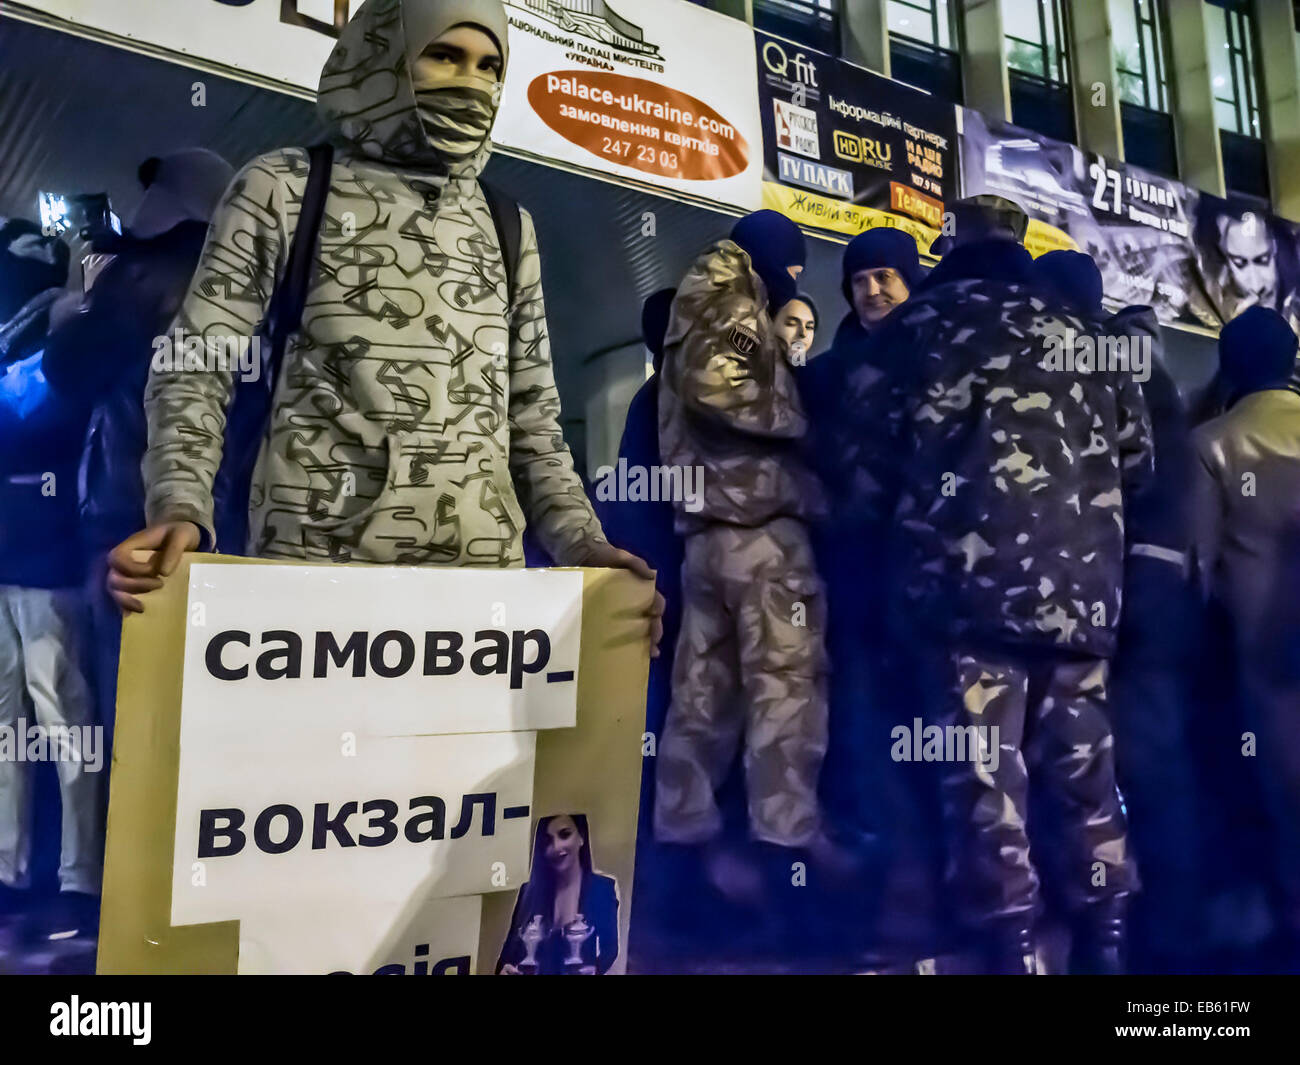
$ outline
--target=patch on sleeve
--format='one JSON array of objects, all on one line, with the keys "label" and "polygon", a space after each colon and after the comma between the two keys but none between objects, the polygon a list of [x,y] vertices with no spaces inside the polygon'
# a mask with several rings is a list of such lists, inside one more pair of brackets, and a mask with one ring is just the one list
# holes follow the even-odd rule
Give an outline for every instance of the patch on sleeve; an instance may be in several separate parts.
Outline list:
[{"label": "patch on sleeve", "polygon": [[759,344],[759,337],[755,331],[744,325],[734,325],[730,331],[728,341],[731,347],[739,354],[743,356],[750,356],[757,351]]}]

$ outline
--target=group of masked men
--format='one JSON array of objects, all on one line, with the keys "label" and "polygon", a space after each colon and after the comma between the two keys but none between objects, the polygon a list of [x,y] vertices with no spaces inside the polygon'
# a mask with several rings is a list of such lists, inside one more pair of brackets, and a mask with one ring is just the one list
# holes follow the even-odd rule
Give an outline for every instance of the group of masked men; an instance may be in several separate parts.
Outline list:
[{"label": "group of masked men", "polygon": [[[749,215],[693,262],[677,289],[650,298],[643,323],[659,369],[630,411],[624,450],[678,469],[701,468],[702,492],[673,506],[681,585],[666,541],[643,552],[659,565],[675,642],[670,679],[657,678],[666,710],[653,778],[654,838],[703,857],[707,880],[724,893],[741,881],[718,795],[740,755],[749,838],[783,868],[846,869],[821,770],[829,754],[851,795],[876,797],[876,829],[904,851],[927,823],[879,824],[933,797],[943,886],[938,906],[984,972],[1045,972],[1040,936],[1048,910],[1071,930],[1070,972],[1122,973],[1127,963],[1129,905],[1140,889],[1125,800],[1142,805],[1139,852],[1149,839],[1156,881],[1195,875],[1196,853],[1181,835],[1194,805],[1183,723],[1193,636],[1177,615],[1203,591],[1233,606],[1238,660],[1261,741],[1285,884],[1297,817],[1296,688],[1255,645],[1268,620],[1258,574],[1286,566],[1279,534],[1300,476],[1300,395],[1289,389],[1297,338],[1274,311],[1254,307],[1223,329],[1219,387],[1229,409],[1191,435],[1176,386],[1161,362],[1160,331],[1150,307],[1103,310],[1101,276],[1089,256],[1064,250],[1033,259],[1022,243],[1029,220],[1013,202],[982,195],[955,204],[955,230],[938,265],[923,276],[914,238],[897,228],[868,229],[846,247],[842,290],[851,307],[826,354],[808,358],[818,310],[796,287],[806,254],[799,228],[770,210]],[[1195,915],[1167,913],[1159,921],[1171,956]],[[1286,891],[1284,932],[1300,928],[1299,892]],[[1272,431],[1263,446],[1247,409],[1261,404]],[[1252,455],[1268,487],[1242,493]],[[658,433],[629,443],[649,414]],[[900,807],[885,794],[900,787],[911,795]]]}]

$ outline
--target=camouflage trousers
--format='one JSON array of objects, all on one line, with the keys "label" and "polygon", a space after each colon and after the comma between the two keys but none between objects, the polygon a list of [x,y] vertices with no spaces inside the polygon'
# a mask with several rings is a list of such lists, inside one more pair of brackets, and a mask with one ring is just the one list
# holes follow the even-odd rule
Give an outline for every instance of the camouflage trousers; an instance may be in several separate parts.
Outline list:
[{"label": "camouflage trousers", "polygon": [[1107,898],[1130,894],[1139,888],[1136,868],[1127,850],[1126,819],[1116,781],[1112,731],[1107,716],[1107,659],[1007,649],[931,648],[923,657],[921,681],[927,692],[927,722],[945,730],[984,726],[986,741],[997,735],[996,759],[986,750],[943,761],[940,773],[948,860],[946,876],[962,924],[977,928],[997,919],[1042,912],[1040,865],[1047,876],[1047,888],[1072,913]]},{"label": "camouflage trousers", "polygon": [[827,746],[826,659],[824,648],[825,600],[805,526],[795,519],[778,519],[756,529],[717,524],[687,537],[682,577],[683,615],[675,654],[672,700],[658,752],[654,828],[659,841],[692,844],[706,842],[722,832],[722,820],[715,796],[742,742],[750,834],[757,840],[784,846],[806,845],[819,831],[818,777]]}]

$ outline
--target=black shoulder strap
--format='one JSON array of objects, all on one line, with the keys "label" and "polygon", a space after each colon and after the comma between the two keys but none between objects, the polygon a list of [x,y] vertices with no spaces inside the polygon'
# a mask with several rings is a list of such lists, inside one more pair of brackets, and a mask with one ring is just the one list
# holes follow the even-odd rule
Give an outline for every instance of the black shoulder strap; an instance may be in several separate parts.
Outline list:
[{"label": "black shoulder strap", "polygon": [[334,148],[328,144],[318,144],[309,148],[309,174],[297,223],[288,254],[285,271],[273,295],[267,316],[266,333],[271,343],[271,363],[268,368],[270,381],[274,380],[289,337],[300,327],[310,284],[317,243],[330,183]]},{"label": "black shoulder strap", "polygon": [[507,289],[513,302],[515,276],[520,250],[522,225],[519,204],[491,183],[481,180],[479,184],[483,191],[496,229],[499,247],[501,251],[506,275]]}]

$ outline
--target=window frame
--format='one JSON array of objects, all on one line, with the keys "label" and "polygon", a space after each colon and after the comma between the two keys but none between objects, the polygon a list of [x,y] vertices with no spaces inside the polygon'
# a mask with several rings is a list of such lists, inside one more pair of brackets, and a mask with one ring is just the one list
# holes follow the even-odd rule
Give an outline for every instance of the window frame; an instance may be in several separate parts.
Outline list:
[{"label": "window frame", "polygon": [[[1227,132],[1254,139],[1261,139],[1263,134],[1262,96],[1258,63],[1258,51],[1257,30],[1253,7],[1247,0],[1208,0],[1209,6],[1217,8],[1222,12],[1233,98],[1219,96],[1211,85],[1214,101],[1231,109],[1236,127]],[[1241,96],[1243,87],[1245,91],[1244,104]]]},{"label": "window frame", "polygon": [[[1073,75],[1069,52],[1070,30],[1068,16],[1062,0],[1035,0],[1038,12],[1041,42],[1032,41],[1004,32],[1003,40],[1025,45],[1040,53],[1041,59],[1040,67],[1041,73],[1023,70],[1010,64],[1008,49],[1004,49],[1004,62],[1008,71],[1054,88],[1067,88],[1071,86]],[[1047,21],[1044,10],[1048,4],[1051,8],[1053,26],[1056,32],[1056,65],[1061,74],[1060,80],[1050,76],[1048,60],[1050,46],[1047,41]]]},{"label": "window frame", "polygon": [[[1139,79],[1142,89],[1142,102],[1125,99],[1122,87],[1120,91],[1120,101],[1143,107],[1151,111],[1169,114],[1171,96],[1167,74],[1167,35],[1165,31],[1165,6],[1161,0],[1148,0],[1150,13],[1146,20],[1142,16],[1142,0],[1118,0],[1122,3],[1131,3],[1136,31],[1140,69],[1135,71],[1116,62],[1116,74]],[[1154,53],[1148,58],[1147,39],[1143,31],[1149,31]],[[1152,72],[1157,100],[1152,102]]]},{"label": "window frame", "polygon": [[887,5],[895,3],[928,16],[931,30],[931,40],[926,40],[901,31],[887,29],[887,34],[892,35],[896,33],[900,36],[942,51],[953,53],[959,51],[959,31],[960,19],[957,15],[956,7],[960,0],[949,0],[947,33],[951,45],[945,46],[939,42],[939,29],[942,24],[938,10],[938,0],[886,0]]}]

